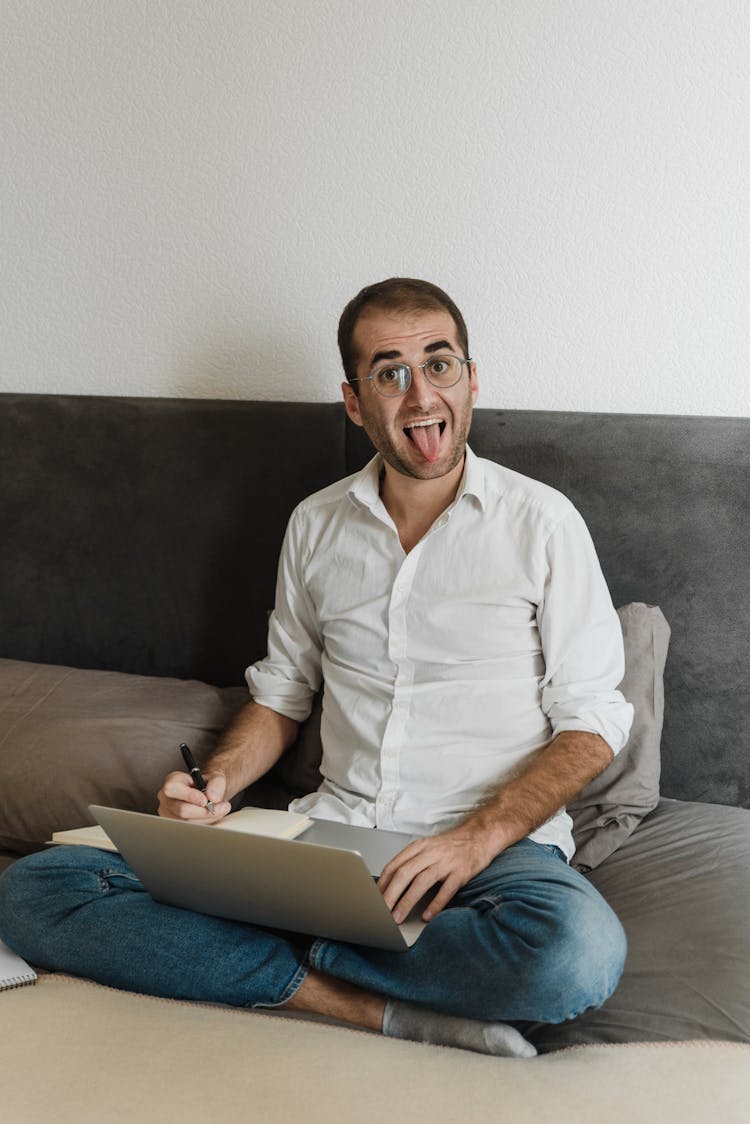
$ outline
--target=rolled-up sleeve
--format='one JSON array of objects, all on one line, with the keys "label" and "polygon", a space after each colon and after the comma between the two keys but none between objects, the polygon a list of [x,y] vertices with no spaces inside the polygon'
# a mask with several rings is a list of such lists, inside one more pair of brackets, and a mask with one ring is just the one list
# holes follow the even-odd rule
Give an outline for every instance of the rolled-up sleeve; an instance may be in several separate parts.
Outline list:
[{"label": "rolled-up sleeve", "polygon": [[571,508],[555,527],[546,543],[544,594],[536,612],[545,662],[545,672],[542,682],[542,706],[548,717],[555,735],[563,731],[577,730],[599,734],[616,754],[626,745],[633,718],[633,708],[617,688],[624,676],[624,653],[622,631],[588,530],[579,513]]},{"label": "rolled-up sleeve", "polygon": [[311,710],[313,698],[321,683],[321,659],[322,643],[313,605],[302,577],[305,534],[299,512],[295,511],[290,519],[284,539],[278,567],[274,611],[269,615],[268,656],[246,668],[245,676],[251,695],[256,702],[298,722],[307,718]]}]

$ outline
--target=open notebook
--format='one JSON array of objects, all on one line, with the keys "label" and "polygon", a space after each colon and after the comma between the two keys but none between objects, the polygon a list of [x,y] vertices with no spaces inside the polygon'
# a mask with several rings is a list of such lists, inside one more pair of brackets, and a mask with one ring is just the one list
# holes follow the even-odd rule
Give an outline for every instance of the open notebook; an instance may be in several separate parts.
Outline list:
[{"label": "open notebook", "polygon": [[35,972],[26,961],[12,951],[4,942],[0,941],[0,991],[34,983],[38,977]]},{"label": "open notebook", "polygon": [[[227,816],[217,824],[211,826],[211,830],[229,830],[284,839],[293,839],[313,823],[309,817],[282,810],[249,807],[245,807]],[[116,852],[118,848],[101,825],[97,824],[93,826],[55,831],[50,842],[67,845],[85,845]]]}]

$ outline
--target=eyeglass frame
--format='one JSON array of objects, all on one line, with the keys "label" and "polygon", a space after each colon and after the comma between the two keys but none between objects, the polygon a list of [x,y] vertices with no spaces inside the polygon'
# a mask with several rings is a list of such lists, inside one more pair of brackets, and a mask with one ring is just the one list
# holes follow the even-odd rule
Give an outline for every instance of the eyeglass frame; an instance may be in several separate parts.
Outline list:
[{"label": "eyeglass frame", "polygon": [[[462,379],[464,365],[469,365],[474,361],[470,358],[464,358],[449,352],[443,352],[431,356],[422,363],[411,365],[403,361],[394,361],[380,365],[367,376],[350,378],[349,383],[368,381],[372,381],[375,391],[383,397],[403,397],[410,389],[412,385],[414,368],[421,370],[424,378],[431,386],[441,390],[450,389]],[[437,384],[432,381],[426,371],[426,366],[442,357],[448,357],[459,362],[460,366],[457,378],[450,384]],[[408,371],[409,380],[404,389],[395,394],[387,394],[378,388],[377,384],[373,381],[380,371],[399,368]]]}]

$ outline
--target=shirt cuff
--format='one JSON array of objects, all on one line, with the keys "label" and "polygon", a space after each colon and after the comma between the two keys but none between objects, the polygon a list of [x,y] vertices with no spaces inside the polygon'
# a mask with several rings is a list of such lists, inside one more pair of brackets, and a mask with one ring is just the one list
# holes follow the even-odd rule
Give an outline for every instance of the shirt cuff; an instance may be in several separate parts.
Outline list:
[{"label": "shirt cuff", "polygon": [[247,667],[245,678],[254,701],[300,724],[308,717],[312,709],[314,692],[307,683],[290,680],[275,672],[269,670],[263,666],[265,661]]}]

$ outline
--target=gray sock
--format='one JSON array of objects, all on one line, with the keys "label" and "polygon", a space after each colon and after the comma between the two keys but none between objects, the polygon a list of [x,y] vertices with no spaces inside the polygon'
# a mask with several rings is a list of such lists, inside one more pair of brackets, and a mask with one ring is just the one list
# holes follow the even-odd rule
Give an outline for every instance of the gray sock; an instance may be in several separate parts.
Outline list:
[{"label": "gray sock", "polygon": [[498,1056],[525,1058],[536,1056],[537,1050],[515,1028],[500,1022],[487,1022],[443,1014],[405,1002],[391,999],[386,1002],[382,1027],[384,1036],[418,1041],[447,1046],[452,1046]]}]

